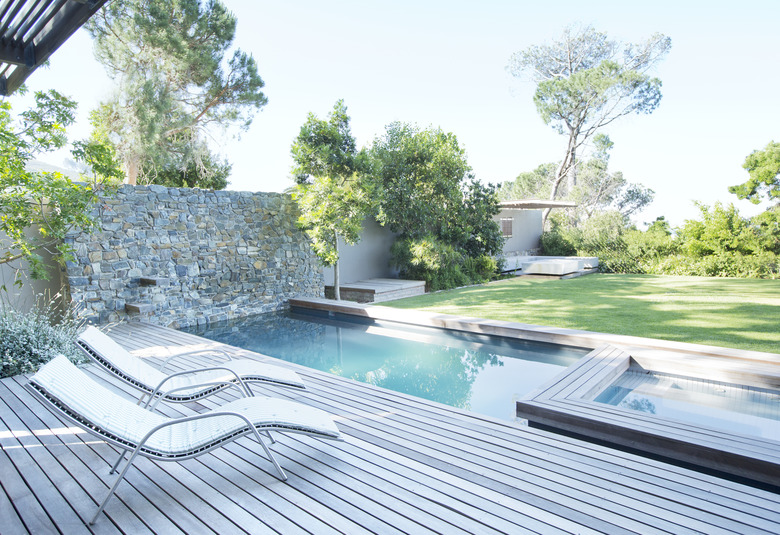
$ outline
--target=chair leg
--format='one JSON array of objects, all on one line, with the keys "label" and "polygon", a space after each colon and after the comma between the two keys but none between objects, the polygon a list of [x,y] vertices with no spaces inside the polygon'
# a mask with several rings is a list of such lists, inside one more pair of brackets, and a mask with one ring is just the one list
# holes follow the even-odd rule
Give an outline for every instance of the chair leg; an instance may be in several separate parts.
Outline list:
[{"label": "chair leg", "polygon": [[257,429],[253,427],[255,435],[258,441],[261,445],[265,451],[268,457],[274,465],[279,475],[279,479],[283,481],[287,481],[287,476],[281,467],[271,451],[262,439]]},{"label": "chair leg", "polygon": [[[134,450],[125,466],[113,485],[108,494],[100,505],[94,516],[89,523],[91,526],[95,523],[98,517],[105,507],[110,498],[112,497],[121,481],[123,480],[129,468],[132,464],[136,456],[140,450],[140,446]],[[120,461],[124,456],[124,451],[120,457]]]},{"label": "chair leg", "polygon": [[124,458],[126,453],[125,451],[121,451],[119,456],[117,460],[112,467],[109,473],[110,474],[112,474],[117,471],[117,469],[119,465]]}]

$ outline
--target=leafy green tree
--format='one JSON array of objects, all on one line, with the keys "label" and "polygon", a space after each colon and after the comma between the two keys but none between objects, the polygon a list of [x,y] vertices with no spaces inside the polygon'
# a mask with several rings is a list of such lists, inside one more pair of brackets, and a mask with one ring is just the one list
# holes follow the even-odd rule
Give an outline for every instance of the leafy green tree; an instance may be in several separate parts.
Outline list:
[{"label": "leafy green tree", "polygon": [[499,210],[496,189],[493,185],[483,185],[473,177],[464,150],[459,146],[456,136],[435,128],[421,129],[412,125],[396,122],[387,126],[384,136],[376,139],[370,151],[371,175],[379,222],[400,235],[391,250],[393,262],[400,269],[402,276],[426,280],[430,289],[435,290],[483,281],[488,267],[495,273],[496,265],[490,256],[501,252],[504,240],[493,217]]},{"label": "leafy green tree", "polygon": [[[543,121],[567,138],[566,151],[556,171],[550,194],[550,199],[556,199],[562,182],[568,177],[570,191],[576,184],[577,154],[598,131],[622,116],[634,113],[651,113],[659,105],[661,97],[661,81],[647,74],[666,54],[671,47],[671,39],[658,33],[640,45],[625,44],[609,40],[606,34],[590,28],[565,28],[560,40],[548,45],[530,47],[511,56],[508,68],[511,74],[518,77],[529,76],[537,85],[534,101]],[[543,222],[548,218],[548,209],[543,212]]]},{"label": "leafy green tree", "polygon": [[558,165],[554,163],[547,163],[539,166],[532,171],[520,173],[515,180],[510,180],[503,183],[498,191],[499,199],[507,201],[514,200],[549,198]]},{"label": "leafy green tree", "polygon": [[46,279],[48,275],[41,253],[46,249],[61,263],[68,259],[72,250],[65,240],[68,233],[76,229],[90,229],[96,224],[91,215],[92,205],[103,182],[121,177],[110,148],[95,141],[77,142],[73,151],[74,158],[92,168],[93,177],[83,177],[85,182],[77,183],[58,172],[28,171],[28,163],[38,155],[61,148],[67,143],[66,128],[73,123],[76,103],[55,91],[51,90],[35,94],[35,107],[21,113],[16,121],[11,113],[11,104],[7,101],[0,102],[0,230],[8,238],[8,245],[0,249],[0,263],[17,267],[16,285],[22,285],[22,272],[20,261],[26,261],[31,278]]},{"label": "leafy green tree", "polygon": [[748,156],[742,167],[748,171],[750,178],[742,184],[729,187],[729,191],[737,195],[739,199],[748,199],[757,205],[763,197],[776,203],[780,202],[780,143],[772,141],[762,150],[756,150]]},{"label": "leafy green tree", "polygon": [[751,226],[755,229],[758,237],[760,247],[762,250],[771,252],[780,256],[780,204],[775,206],[753,217],[750,221]]},{"label": "leafy green tree", "polygon": [[[577,161],[579,181],[572,187],[564,182],[558,189],[558,197],[573,201],[577,204],[575,209],[567,211],[567,224],[574,227],[582,226],[589,218],[604,212],[615,211],[621,214],[627,226],[631,215],[641,210],[652,201],[654,194],[652,190],[641,185],[627,182],[621,171],[609,172],[609,154],[613,144],[608,136],[600,133],[593,136],[594,151],[590,159]],[[520,174],[517,179],[503,184],[500,194],[503,199],[532,198],[542,198],[549,195],[554,186],[557,166],[551,163],[540,166],[534,171]]]},{"label": "leafy green tree", "polygon": [[100,133],[111,140],[123,162],[129,183],[148,182],[175,169],[195,170],[200,180],[208,180],[204,160],[210,156],[206,139],[208,134],[234,126],[245,130],[251,123],[253,116],[268,101],[261,90],[264,85],[253,57],[236,49],[228,59],[227,55],[235,36],[236,18],[217,0],[113,0],[86,24],[95,41],[95,56],[117,82],[117,94],[94,111],[94,120]]},{"label": "leafy green tree", "polygon": [[295,164],[291,172],[296,182],[292,194],[300,210],[299,225],[310,237],[313,249],[325,266],[334,266],[334,291],[336,300],[340,299],[338,239],[350,245],[359,242],[362,223],[371,207],[363,178],[365,154],[358,152],[349,124],[350,119],[343,101],[339,100],[330,113],[327,120],[320,119],[310,112],[290,150]]},{"label": "leafy green tree", "polygon": [[499,212],[496,188],[491,185],[483,185],[474,178],[464,150],[459,146],[456,135],[432,128],[422,129],[412,125],[395,122],[387,126],[384,136],[375,140],[370,152],[374,189],[377,200],[379,222],[406,238],[419,238],[432,236],[474,255],[499,253],[503,244],[498,226],[491,217]]},{"label": "leafy green tree", "polygon": [[686,220],[684,225],[680,230],[680,238],[687,254],[694,257],[700,257],[729,252],[737,252],[743,254],[752,254],[759,248],[756,237],[747,220],[740,215],[736,207],[732,203],[725,207],[719,202],[710,207],[701,203],[695,203],[700,210],[701,220]]}]

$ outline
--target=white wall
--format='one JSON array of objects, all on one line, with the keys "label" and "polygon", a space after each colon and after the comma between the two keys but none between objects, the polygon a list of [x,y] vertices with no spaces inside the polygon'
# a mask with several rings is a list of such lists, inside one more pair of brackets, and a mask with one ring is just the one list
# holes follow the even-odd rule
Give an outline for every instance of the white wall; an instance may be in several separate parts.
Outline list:
[{"label": "white wall", "polygon": [[[390,248],[395,239],[395,234],[382,227],[375,220],[368,218],[363,224],[363,230],[360,241],[355,246],[347,246],[343,242],[339,242],[340,262],[340,283],[344,284],[372,278],[394,278],[398,277],[398,271],[389,265],[390,257]],[[333,285],[333,267],[325,267],[323,271],[326,285]]]},{"label": "white wall", "polygon": [[514,252],[529,251],[539,247],[542,230],[542,210],[516,209],[502,209],[500,213],[493,218],[501,227],[501,219],[508,218],[512,218],[512,236],[506,240],[504,247],[504,254],[508,255]]}]

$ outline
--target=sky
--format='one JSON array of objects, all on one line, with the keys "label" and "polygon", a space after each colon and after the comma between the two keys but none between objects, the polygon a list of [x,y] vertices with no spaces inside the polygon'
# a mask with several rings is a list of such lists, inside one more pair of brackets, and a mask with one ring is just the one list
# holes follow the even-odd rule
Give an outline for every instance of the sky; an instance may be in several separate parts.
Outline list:
[{"label": "sky", "polygon": [[[339,98],[345,100],[358,146],[366,146],[383,133],[386,125],[397,120],[455,133],[478,179],[499,184],[541,164],[561,160],[567,140],[541,121],[533,103],[534,83],[512,77],[506,69],[511,54],[531,46],[553,42],[568,24],[589,25],[620,42],[641,42],[657,31],[672,38],[672,50],[652,73],[663,81],[663,98],[657,110],[649,115],[623,117],[605,130],[614,143],[609,169],[656,191],[654,203],[634,219],[641,226],[663,214],[675,227],[699,215],[693,201],[735,203],[743,215],[753,215],[762,209],[727,192],[728,186],[744,182],[749,177],[742,166],[747,155],[780,138],[780,31],[780,2],[776,0],[627,2],[621,1],[398,0],[394,1],[222,0],[238,19],[235,46],[255,57],[268,102],[238,139],[222,135],[216,148],[234,164],[228,190],[281,191],[292,185],[290,147],[310,111],[324,118]],[[112,81],[93,57],[90,37],[82,28],[52,56],[50,68],[37,70],[26,84],[31,91],[54,88],[80,102],[77,123],[71,130],[71,140],[89,136],[88,112],[112,92]],[[44,158],[51,164],[66,166],[64,153]],[[15,109],[23,109],[30,96],[12,99]]]}]

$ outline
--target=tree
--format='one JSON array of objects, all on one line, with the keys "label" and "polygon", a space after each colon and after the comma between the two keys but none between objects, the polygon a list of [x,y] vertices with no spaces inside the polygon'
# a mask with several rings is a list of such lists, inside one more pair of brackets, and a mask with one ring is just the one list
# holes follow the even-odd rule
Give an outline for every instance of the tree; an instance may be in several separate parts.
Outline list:
[{"label": "tree", "polygon": [[532,171],[520,173],[516,179],[502,183],[498,193],[499,198],[506,201],[515,200],[549,198],[552,184],[555,179],[556,170],[558,165],[554,163],[547,163],[539,166]]},{"label": "tree", "polygon": [[[10,242],[0,250],[0,264],[15,265],[19,261],[27,261],[31,278],[46,279],[48,275],[41,253],[45,249],[61,262],[69,259],[72,249],[64,240],[71,230],[92,228],[95,222],[91,215],[93,203],[96,199],[98,190],[104,181],[119,179],[121,175],[110,148],[95,141],[76,142],[73,157],[91,167],[93,177],[84,177],[85,182],[77,183],[58,172],[30,171],[26,165],[39,154],[62,148],[67,142],[66,128],[73,123],[76,103],[55,91],[51,90],[35,94],[35,107],[20,114],[18,120],[13,119],[8,101],[0,102],[0,229]],[[23,271],[18,267],[15,284],[21,285]]]},{"label": "tree", "polygon": [[384,136],[375,140],[370,152],[373,182],[378,206],[378,222],[404,237],[415,238],[433,236],[462,249],[469,249],[472,255],[499,253],[503,244],[498,226],[491,217],[499,212],[496,188],[491,185],[483,185],[475,179],[466,158],[465,150],[459,146],[456,135],[435,128],[421,129],[412,125],[396,122],[387,126]]},{"label": "tree", "polygon": [[225,160],[220,160],[210,152],[206,152],[199,162],[193,160],[188,162],[185,168],[175,167],[169,167],[161,169],[152,169],[147,173],[142,173],[146,176],[152,177],[150,182],[168,187],[178,187],[191,188],[195,187],[203,189],[220,190],[225,189],[229,183],[227,179],[230,175],[232,164]]},{"label": "tree", "polygon": [[[661,97],[661,81],[646,74],[668,53],[672,40],[660,34],[655,34],[648,41],[636,45],[619,43],[608,39],[606,34],[587,27],[581,29],[568,27],[559,40],[549,45],[530,47],[511,56],[508,68],[512,75],[519,77],[528,75],[537,85],[534,100],[537,109],[543,120],[561,134],[567,136],[566,151],[556,171],[549,198],[556,199],[562,182],[568,177],[570,191],[576,184],[577,153],[599,130],[621,117],[633,113],[651,113],[659,105]],[[547,219],[549,212],[547,208],[543,213],[543,223]]]},{"label": "tree", "polygon": [[346,105],[339,99],[326,120],[320,119],[310,112],[291,148],[294,165],[292,172],[296,184],[292,193],[301,213],[298,223],[311,239],[313,249],[325,266],[334,266],[334,291],[336,300],[340,299],[338,238],[351,245],[359,241],[363,221],[368,213],[370,204],[362,174],[366,155],[357,151],[354,138],[351,133]]},{"label": "tree", "polygon": [[[573,201],[577,204],[576,208],[568,211],[568,225],[575,227],[581,226],[589,219],[599,213],[612,210],[618,212],[627,225],[630,216],[641,210],[653,200],[654,192],[640,184],[628,183],[621,171],[609,172],[610,151],[614,145],[608,136],[599,133],[594,135],[593,140],[594,149],[591,158],[576,162],[578,183],[571,188],[567,183],[560,184],[557,197]],[[500,196],[505,199],[532,198],[541,198],[553,189],[556,178],[557,165],[552,163],[539,166],[535,171],[520,174],[516,180],[503,183]]]},{"label": "tree", "polygon": [[730,192],[737,195],[739,199],[748,199],[755,204],[759,203],[763,197],[780,204],[780,143],[772,141],[762,150],[756,150],[747,157],[743,166],[749,173],[750,178],[742,184],[729,187]]},{"label": "tree", "polygon": [[384,136],[375,140],[370,151],[371,175],[379,222],[400,235],[391,249],[392,260],[404,276],[426,279],[429,289],[442,289],[486,280],[496,269],[496,263],[490,256],[501,252],[504,240],[493,217],[499,210],[496,188],[490,184],[484,185],[476,180],[455,135],[435,128],[420,129],[412,125],[395,122],[387,126]]},{"label": "tree", "polygon": [[240,50],[235,50],[230,58],[225,59],[235,35],[236,19],[218,0],[209,0],[202,4],[199,0],[113,0],[86,24],[95,41],[95,55],[118,84],[117,94],[101,105],[93,115],[98,127],[115,145],[125,167],[128,183],[147,182],[174,169],[194,169],[201,180],[206,178],[204,161],[211,156],[206,139],[210,129],[236,126],[240,129],[247,129],[255,112],[268,102],[261,90],[264,85],[253,58]]}]

